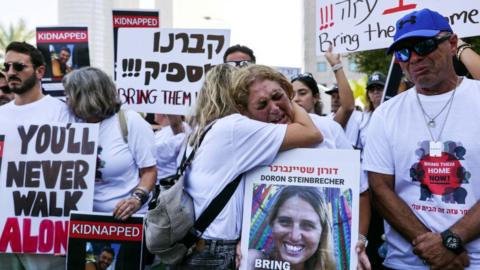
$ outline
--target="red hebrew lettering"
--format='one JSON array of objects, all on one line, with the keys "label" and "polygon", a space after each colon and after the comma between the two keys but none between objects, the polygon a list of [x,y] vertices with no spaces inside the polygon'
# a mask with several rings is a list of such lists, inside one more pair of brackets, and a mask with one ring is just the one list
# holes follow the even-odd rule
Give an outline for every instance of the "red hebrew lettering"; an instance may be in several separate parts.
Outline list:
[{"label": "red hebrew lettering", "polygon": [[399,2],[397,7],[391,8],[384,10],[383,15],[391,14],[393,13],[400,12],[412,9],[415,9],[417,5],[415,4],[408,4],[404,5],[404,0],[398,0],[398,2]]}]

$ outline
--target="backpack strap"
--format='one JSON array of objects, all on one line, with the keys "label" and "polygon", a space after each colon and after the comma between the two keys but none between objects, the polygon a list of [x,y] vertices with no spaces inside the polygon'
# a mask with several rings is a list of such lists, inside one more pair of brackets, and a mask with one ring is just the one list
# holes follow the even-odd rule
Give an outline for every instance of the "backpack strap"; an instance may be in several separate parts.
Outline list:
[{"label": "backpack strap", "polygon": [[125,111],[121,109],[118,111],[118,115],[120,127],[122,135],[124,142],[128,144],[128,130],[126,117],[125,112]]}]

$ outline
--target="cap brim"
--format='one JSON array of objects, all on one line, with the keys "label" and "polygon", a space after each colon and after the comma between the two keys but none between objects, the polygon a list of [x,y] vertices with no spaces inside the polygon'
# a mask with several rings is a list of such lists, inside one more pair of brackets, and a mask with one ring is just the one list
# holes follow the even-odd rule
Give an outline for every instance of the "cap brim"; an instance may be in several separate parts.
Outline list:
[{"label": "cap brim", "polygon": [[428,37],[428,38],[436,36],[436,35],[442,31],[439,30],[415,30],[417,31],[413,31],[406,33],[398,38],[387,50],[387,54],[391,54],[399,43],[406,39],[411,38],[417,37],[424,38]]},{"label": "cap brim", "polygon": [[338,92],[338,89],[333,89],[331,90],[325,91],[325,94],[332,95],[333,93]]},{"label": "cap brim", "polygon": [[371,86],[378,85],[383,87],[384,85],[385,87],[385,82],[380,81],[376,81],[371,83],[366,86],[366,89],[370,88]]}]

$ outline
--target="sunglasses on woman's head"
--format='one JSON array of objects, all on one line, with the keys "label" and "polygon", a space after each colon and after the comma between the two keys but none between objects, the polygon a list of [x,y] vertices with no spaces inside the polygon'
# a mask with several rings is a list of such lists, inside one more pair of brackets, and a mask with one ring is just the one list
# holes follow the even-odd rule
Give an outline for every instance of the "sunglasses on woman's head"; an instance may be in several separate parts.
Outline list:
[{"label": "sunglasses on woman's head", "polygon": [[313,80],[313,76],[312,73],[308,72],[304,72],[306,73],[299,74],[295,76],[293,76],[291,80],[292,82],[299,79],[304,78],[312,78]]},{"label": "sunglasses on woman's head", "polygon": [[22,63],[16,62],[7,62],[5,63],[4,64],[4,71],[7,72],[10,70],[10,67],[14,67],[13,68],[16,72],[20,72],[27,67],[29,66],[27,65]]},{"label": "sunglasses on woman's head", "polygon": [[394,53],[399,62],[407,62],[410,58],[413,51],[420,56],[425,56],[429,54],[438,48],[438,45],[442,43],[443,41],[447,40],[451,37],[451,33],[443,36],[436,36],[428,39],[422,40],[413,45],[409,46],[405,46],[400,49],[396,49]]}]

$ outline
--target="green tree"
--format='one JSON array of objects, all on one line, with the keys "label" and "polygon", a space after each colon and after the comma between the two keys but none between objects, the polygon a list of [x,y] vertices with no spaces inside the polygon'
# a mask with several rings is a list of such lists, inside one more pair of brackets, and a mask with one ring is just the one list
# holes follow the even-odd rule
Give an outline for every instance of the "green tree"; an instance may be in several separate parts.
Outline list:
[{"label": "green tree", "polygon": [[[375,71],[380,71],[386,74],[388,72],[389,66],[393,55],[386,55],[386,49],[379,49],[377,50],[373,50],[349,54],[349,59],[353,61],[357,66],[358,70],[363,73],[370,74]],[[480,54],[480,36],[475,37],[465,38],[464,37],[464,41],[473,45],[475,50]]]},{"label": "green tree", "polygon": [[353,61],[356,65],[359,72],[363,73],[370,74],[375,71],[380,71],[386,74],[388,71],[392,56],[390,55],[386,55],[386,49],[376,49],[378,50],[373,50],[354,53],[348,55],[349,60]]},{"label": "green tree", "polygon": [[24,19],[19,19],[18,23],[13,24],[13,23],[7,26],[0,24],[0,57],[3,62],[4,54],[5,50],[8,44],[13,41],[25,41],[31,43],[34,41],[35,34],[34,30],[28,28]]}]

